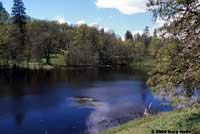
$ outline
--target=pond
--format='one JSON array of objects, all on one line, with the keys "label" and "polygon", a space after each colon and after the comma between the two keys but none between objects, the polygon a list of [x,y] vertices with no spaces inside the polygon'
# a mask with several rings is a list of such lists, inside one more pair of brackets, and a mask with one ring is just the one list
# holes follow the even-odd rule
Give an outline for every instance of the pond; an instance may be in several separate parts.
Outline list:
[{"label": "pond", "polygon": [[154,113],[171,110],[174,108],[169,105],[162,105],[162,103],[158,97],[154,97],[149,89],[146,85],[147,74],[143,71],[124,69],[95,69],[93,70],[51,70],[47,71],[41,70],[37,71],[19,70],[0,70],[0,134],[97,134],[102,130],[113,127],[126,122],[132,119],[142,117],[145,110],[152,103],[151,109]]}]

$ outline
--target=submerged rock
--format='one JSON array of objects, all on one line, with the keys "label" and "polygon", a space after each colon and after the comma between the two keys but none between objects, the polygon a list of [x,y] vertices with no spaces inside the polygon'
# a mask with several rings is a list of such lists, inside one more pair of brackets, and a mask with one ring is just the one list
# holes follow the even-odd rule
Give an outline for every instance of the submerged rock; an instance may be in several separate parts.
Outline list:
[{"label": "submerged rock", "polygon": [[88,103],[96,102],[97,101],[93,98],[89,97],[75,97],[74,99],[77,103],[81,104]]}]

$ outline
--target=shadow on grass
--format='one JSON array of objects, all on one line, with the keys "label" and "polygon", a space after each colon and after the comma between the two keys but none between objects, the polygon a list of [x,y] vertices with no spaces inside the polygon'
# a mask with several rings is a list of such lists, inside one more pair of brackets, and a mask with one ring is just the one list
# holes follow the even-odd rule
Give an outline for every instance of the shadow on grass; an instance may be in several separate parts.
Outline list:
[{"label": "shadow on grass", "polygon": [[177,124],[179,128],[182,128],[180,129],[184,128],[188,130],[192,131],[192,134],[200,134],[200,112],[198,113],[193,113],[186,117],[184,118],[186,119],[182,120]]}]

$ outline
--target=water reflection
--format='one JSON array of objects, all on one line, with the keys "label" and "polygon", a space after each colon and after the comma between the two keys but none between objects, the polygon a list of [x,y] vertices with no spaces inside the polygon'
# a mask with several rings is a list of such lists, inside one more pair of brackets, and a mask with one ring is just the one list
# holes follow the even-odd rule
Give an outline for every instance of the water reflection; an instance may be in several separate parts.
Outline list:
[{"label": "water reflection", "polygon": [[24,114],[21,112],[17,113],[16,114],[16,124],[19,126],[21,126],[23,122],[24,118]]},{"label": "water reflection", "polygon": [[[90,134],[97,134],[102,130],[104,130],[118,125],[127,122],[132,119],[139,118],[143,116],[145,110],[149,105],[151,102],[151,112],[155,114],[156,113],[160,111],[165,111],[172,110],[172,108],[170,102],[167,103],[170,105],[162,105],[162,103],[166,104],[166,100],[161,101],[161,99],[152,95],[149,89],[140,82],[126,81],[116,81],[118,82],[106,83],[100,83],[102,84],[97,83],[94,87],[95,89],[91,88],[86,90],[90,90],[90,92],[89,92],[84,93],[95,98],[99,101],[91,101],[96,99],[86,97],[82,97],[78,98],[78,100],[84,100],[82,104],[78,102],[82,107],[84,105],[85,107],[92,108],[94,109],[89,116],[86,123]],[[130,87],[133,87],[134,84],[134,90],[130,90]],[[77,102],[77,97],[73,99]],[[91,104],[92,105],[87,105],[87,104]],[[112,96],[111,98],[109,97]]]},{"label": "water reflection", "polygon": [[53,134],[82,134],[83,132],[91,134],[97,134],[101,130],[115,126],[128,121],[128,120],[137,118],[143,115],[145,107],[152,103],[152,109],[154,113],[161,111],[172,110],[172,106],[163,106],[160,100],[152,95],[150,90],[145,85],[146,75],[141,72],[132,72],[124,70],[95,70],[87,71],[83,70],[67,71],[60,70],[44,71],[31,71],[19,70],[15,72],[9,70],[6,72],[1,70],[0,73],[0,121],[0,133],[5,134],[46,134],[44,133]]}]

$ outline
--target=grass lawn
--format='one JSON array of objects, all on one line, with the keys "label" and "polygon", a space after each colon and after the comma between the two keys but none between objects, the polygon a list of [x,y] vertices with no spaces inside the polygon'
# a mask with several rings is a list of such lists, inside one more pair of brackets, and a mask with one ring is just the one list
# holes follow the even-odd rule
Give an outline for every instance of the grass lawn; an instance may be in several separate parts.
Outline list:
[{"label": "grass lawn", "polygon": [[[51,54],[50,57],[50,63],[53,65],[59,65],[57,66],[62,65],[60,66],[66,65],[64,55],[60,54]],[[48,65],[46,65],[46,59],[44,58],[42,59],[40,65],[38,62],[34,61],[33,61],[30,63],[29,64],[30,68],[36,69],[41,67],[40,66],[44,69],[50,69],[54,66]]]},{"label": "grass lawn", "polygon": [[131,65],[133,67],[141,66],[142,67],[154,67],[156,63],[156,59],[150,56],[145,56],[147,57],[143,57],[142,59],[139,59],[133,62]]},{"label": "grass lawn", "polygon": [[[44,58],[41,59],[40,62],[34,58],[30,60],[29,65],[29,69],[42,69],[40,68],[47,69],[51,69],[55,66],[64,66],[66,65],[64,55],[60,54],[51,54],[50,57],[50,61],[52,65],[47,65],[46,63],[46,59]],[[24,61],[22,61],[16,65],[18,65],[18,67],[27,68],[28,68],[28,66],[25,58]],[[1,59],[0,60],[0,65],[3,65],[3,63]],[[9,64],[12,65],[12,63],[13,62],[9,61]]]},{"label": "grass lawn", "polygon": [[171,112],[161,113],[157,115],[153,116],[145,117],[141,119],[136,120],[112,129],[102,132],[102,134],[152,134],[152,130],[154,130],[156,134],[156,130],[172,130],[176,131],[183,130],[188,130],[192,131],[192,134],[200,134],[200,105],[196,106],[194,106],[186,109],[178,110]]},{"label": "grass lawn", "polygon": [[51,55],[51,60],[50,60],[53,65],[66,65],[64,55],[60,54],[55,54],[57,55],[53,54],[55,55]]}]

